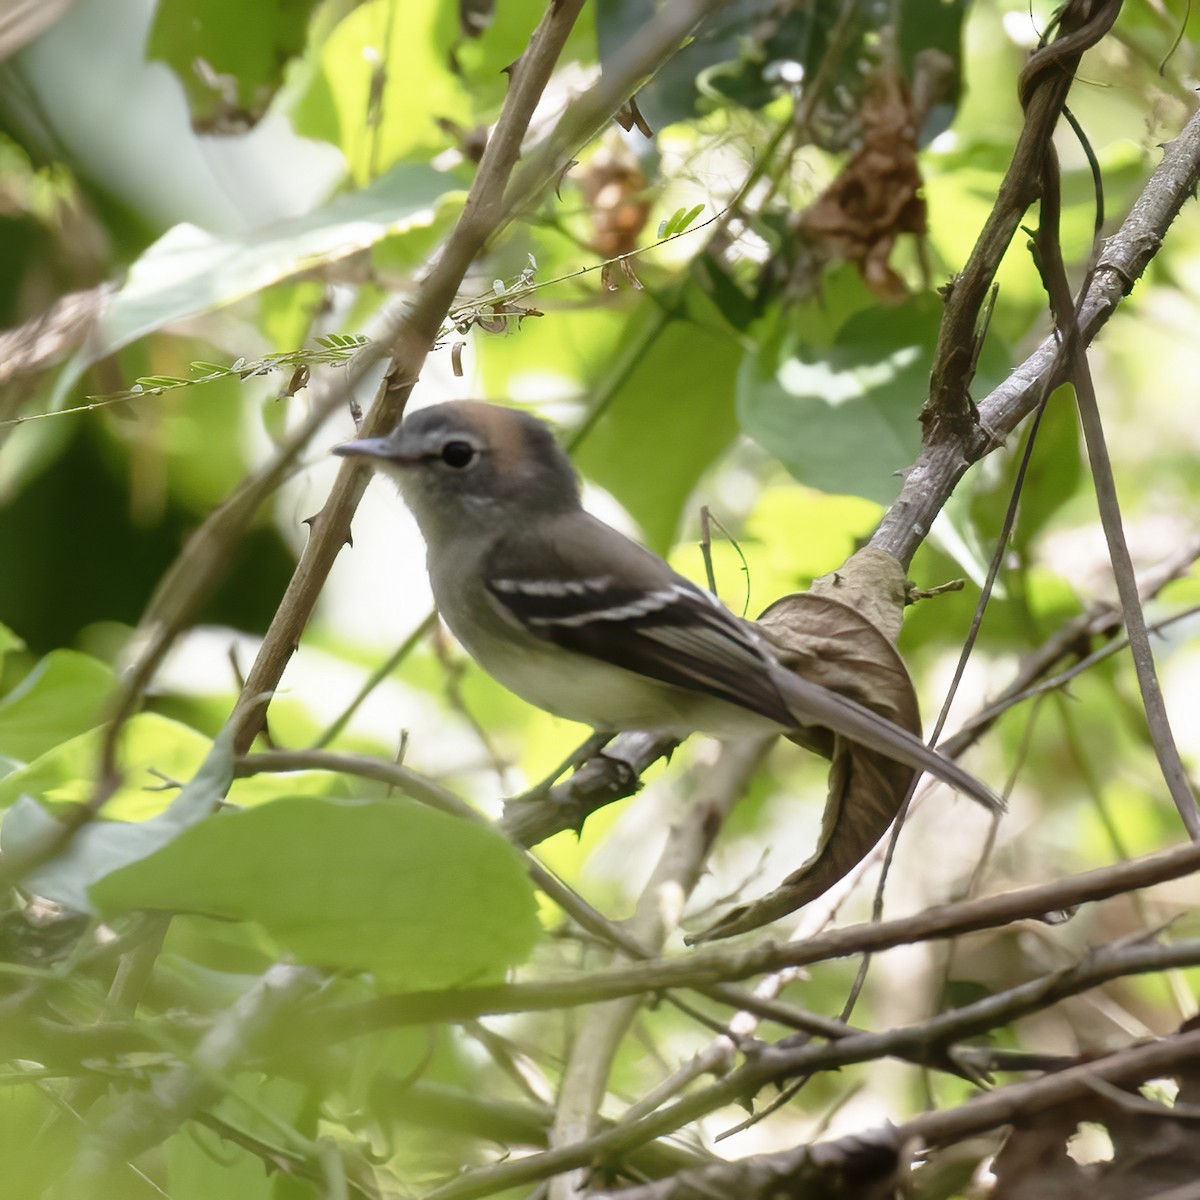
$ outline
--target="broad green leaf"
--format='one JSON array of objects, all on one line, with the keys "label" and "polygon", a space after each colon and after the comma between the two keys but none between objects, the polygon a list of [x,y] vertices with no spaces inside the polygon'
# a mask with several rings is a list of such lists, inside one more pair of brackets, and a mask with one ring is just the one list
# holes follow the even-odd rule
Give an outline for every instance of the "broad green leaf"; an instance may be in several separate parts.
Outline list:
[{"label": "broad green leaf", "polygon": [[176,225],[154,243],[132,265],[123,285],[110,299],[88,348],[69,363],[55,391],[60,399],[90,363],[170,323],[232,303],[321,262],[339,259],[376,244],[382,238],[434,220],[436,204],[447,189],[448,178],[424,166],[400,165],[360,191],[340,195],[312,213],[248,233],[219,235],[190,224]]},{"label": "broad green leaf", "polygon": [[55,746],[97,725],[103,720],[107,704],[116,692],[117,684],[111,669],[97,659],[69,650],[55,650],[46,656],[21,683],[0,701],[0,755],[28,762]]},{"label": "broad green leaf", "polygon": [[[1038,427],[1037,437],[1023,483],[1018,517],[1013,533],[1014,545],[1024,557],[1063,505],[1077,492],[1082,476],[1080,434],[1077,413],[1071,388],[1063,385],[1050,397]],[[1014,439],[1009,463],[1001,475],[993,492],[975,496],[971,511],[985,542],[993,545],[1007,506],[1025,442]]]},{"label": "broad green leaf", "polygon": [[43,1196],[65,1162],[70,1162],[78,1149],[78,1124],[73,1127],[55,1118],[62,1111],[54,1096],[36,1084],[16,1086],[20,1070],[34,1070],[34,1063],[15,1064],[6,1069],[13,1071],[13,1084],[0,1089],[0,1151],[4,1164],[4,1187],[6,1195],[16,1200]]},{"label": "broad green leaf", "polygon": [[[159,815],[169,806],[176,793],[163,780],[189,780],[199,770],[211,746],[210,740],[188,725],[155,713],[141,713],[128,720],[121,732],[117,758],[123,781],[105,805],[104,815],[107,820],[142,821]],[[86,803],[95,789],[94,777],[103,730],[95,728],[55,746],[28,764],[20,763],[6,776],[0,769],[0,811],[27,794],[50,806]],[[281,774],[266,773],[235,781],[229,792],[230,802],[246,807],[292,795],[340,793],[346,785],[334,774],[316,771]]]},{"label": "broad green leaf", "polygon": [[249,5],[240,0],[159,0],[147,47],[147,57],[165,62],[176,74],[187,97],[196,130],[242,128],[252,125],[262,116],[282,81],[285,66],[304,49],[309,17],[318,0],[257,0]]},{"label": "broad green leaf", "polygon": [[[616,354],[615,347],[627,321],[627,314],[614,309],[582,306],[554,312],[546,317],[523,322],[516,331],[505,334],[485,334],[477,330],[471,332],[466,362],[477,366],[486,395],[566,396],[582,393],[611,366]],[[528,303],[541,303],[536,292]]]},{"label": "broad green leaf", "polygon": [[[158,446],[166,481],[171,493],[194,512],[207,513],[220,504],[240,483],[245,473],[245,423],[240,419],[246,394],[239,378],[230,376],[204,384],[202,394],[191,395],[188,402],[163,405],[157,427]],[[278,377],[281,385],[287,378],[286,372]]]},{"label": "broad green leaf", "polygon": [[228,304],[293,274],[316,262],[345,257],[389,235],[432,220],[434,206],[447,189],[446,177],[424,166],[399,166],[362,190],[337,196],[326,205],[303,216],[244,234],[221,236],[188,224],[174,226],[131,266],[129,275],[101,318],[95,355],[107,352],[181,318]]},{"label": "broad green leaf", "polygon": [[[460,38],[454,48],[454,60],[472,104],[476,122],[491,122],[507,93],[509,82],[508,68],[517,61],[525,50],[542,12],[538,5],[496,2],[487,29],[478,38]],[[559,58],[560,63],[579,63],[589,67],[595,63],[597,54],[595,5],[589,3],[584,5],[573,25]],[[465,11],[466,5],[460,5],[460,11]]]},{"label": "broad green leaf", "polygon": [[[808,587],[812,579],[839,566],[872,530],[880,515],[880,506],[857,497],[827,495],[789,482],[764,489],[738,536],[737,547],[715,528],[710,549],[718,595],[732,611],[754,617],[769,604],[789,592]],[[698,583],[705,583],[703,558],[696,542],[677,544],[670,557],[672,566]]]},{"label": "broad green leaf", "polygon": [[576,451],[575,460],[584,474],[611,492],[639,523],[649,545],[663,552],[675,537],[683,507],[702,474],[738,435],[733,396],[742,346],[699,288],[689,287],[685,301],[671,314],[647,302],[616,358],[626,364],[604,409]]},{"label": "broad green leaf", "polygon": [[[197,1122],[187,1126],[163,1143],[162,1158],[167,1171],[164,1193],[174,1200],[309,1200],[319,1194],[309,1183],[299,1180],[286,1166],[277,1172],[265,1169],[264,1160],[256,1153],[240,1152],[229,1139]],[[286,1078],[256,1072],[239,1074],[236,1093],[222,1097],[213,1105],[212,1115],[265,1145],[278,1144],[282,1127],[313,1139],[317,1134],[316,1097],[321,1094],[289,1072]],[[348,1194],[361,1195],[361,1189],[354,1188]],[[101,1200],[118,1200],[107,1196]]]},{"label": "broad green leaf", "polygon": [[303,344],[312,326],[313,313],[317,310],[325,294],[325,285],[315,280],[284,281],[266,289],[259,296],[260,315],[259,326],[270,342],[275,352],[288,352]]},{"label": "broad green leaf", "polygon": [[[886,504],[896,497],[901,482],[898,474],[916,458],[921,436],[918,415],[926,394],[942,306],[933,296],[918,296],[897,309],[867,309],[848,318],[828,349],[792,337],[777,348],[759,344],[745,357],[738,375],[738,413],[744,430],[803,483],[827,492],[860,496]],[[1007,368],[1007,358],[995,338],[988,339],[975,383],[979,393],[989,390]]]},{"label": "broad green leaf", "polygon": [[[160,790],[164,779],[189,780],[203,762],[211,741],[188,726],[154,713],[141,713],[128,720],[122,730],[116,757],[124,780],[106,806],[105,813],[108,818],[139,820],[161,813],[168,803],[171,793]],[[50,805],[86,803],[95,789],[94,777],[104,731],[97,727],[55,745],[0,782],[0,809],[14,803],[22,793],[31,795]]]},{"label": "broad green leaf", "polygon": [[436,0],[371,0],[354,8],[336,26],[322,48],[319,70],[292,114],[297,133],[333,143],[342,150],[355,180],[362,183],[401,160],[412,157],[428,157],[450,145],[453,139],[436,123],[441,119],[465,125],[471,118],[469,97],[452,70],[451,53],[459,32],[455,6]]},{"label": "broad green leaf", "polygon": [[[161,848],[184,829],[212,813],[228,791],[233,773],[233,726],[229,727],[219,735],[198,771],[164,811],[148,820],[137,822],[97,820],[80,828],[63,851],[27,875],[24,882],[33,893],[80,912],[94,912],[87,890],[96,880]],[[8,812],[0,829],[0,851],[18,859],[55,840],[60,824],[31,796],[21,796]]]},{"label": "broad green leaf", "polygon": [[[964,494],[951,496],[935,519],[927,542],[953,559],[959,569],[977,586],[982,587],[986,578],[994,544],[983,536],[977,522],[972,520],[970,498]],[[993,588],[997,599],[1006,596],[1004,581],[1000,577]]]},{"label": "broad green leaf", "polygon": [[276,1192],[266,1180],[262,1161],[253,1155],[232,1150],[218,1134],[200,1125],[189,1125],[163,1142],[162,1154],[167,1170],[167,1193],[174,1200],[211,1200],[218,1196],[223,1200],[275,1200]]},{"label": "broad green leaf", "polygon": [[194,912],[227,919],[257,921],[299,960],[327,967],[369,971],[407,989],[492,981],[528,955],[538,935],[533,888],[514,848],[493,832],[406,801],[346,803],[310,798],[293,798],[203,821],[152,855],[99,881],[91,889],[92,899],[106,915],[141,909]]}]

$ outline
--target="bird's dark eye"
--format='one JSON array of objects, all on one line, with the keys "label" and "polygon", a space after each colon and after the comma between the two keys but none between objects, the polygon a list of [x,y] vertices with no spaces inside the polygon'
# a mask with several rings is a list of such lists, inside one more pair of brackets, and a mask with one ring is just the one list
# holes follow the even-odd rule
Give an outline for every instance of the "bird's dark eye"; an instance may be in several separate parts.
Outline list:
[{"label": "bird's dark eye", "polygon": [[447,465],[453,468],[460,469],[465,467],[471,463],[475,456],[475,449],[467,442],[459,440],[454,440],[446,443],[442,448],[440,456],[442,461]]}]

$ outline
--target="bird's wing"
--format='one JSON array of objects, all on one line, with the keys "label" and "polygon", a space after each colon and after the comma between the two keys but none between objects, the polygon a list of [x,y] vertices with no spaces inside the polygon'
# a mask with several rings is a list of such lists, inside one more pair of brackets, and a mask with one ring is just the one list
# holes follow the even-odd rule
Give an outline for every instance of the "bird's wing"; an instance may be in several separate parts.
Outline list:
[{"label": "bird's wing", "polygon": [[[794,720],[771,677],[756,635],[709,594],[675,573],[666,563],[597,520],[582,527],[588,538],[582,549],[577,544],[579,531],[566,548],[551,541],[536,554],[496,555],[489,564],[487,589],[495,604],[508,619],[539,638],[661,682],[704,693],[758,713],[786,727]],[[542,574],[532,574],[527,566],[517,568],[516,563],[538,563]]]},{"label": "bird's wing", "polygon": [[564,533],[542,528],[537,545],[498,546],[486,565],[487,590],[500,613],[520,629],[565,648],[681,688],[698,691],[765,716],[787,729],[807,723],[823,726],[918,769],[927,770],[996,812],[1004,805],[992,791],[910,733],[857,702],[792,674],[762,645],[752,628],[725,609],[717,600],[676,573],[659,558],[601,522],[577,513]]}]

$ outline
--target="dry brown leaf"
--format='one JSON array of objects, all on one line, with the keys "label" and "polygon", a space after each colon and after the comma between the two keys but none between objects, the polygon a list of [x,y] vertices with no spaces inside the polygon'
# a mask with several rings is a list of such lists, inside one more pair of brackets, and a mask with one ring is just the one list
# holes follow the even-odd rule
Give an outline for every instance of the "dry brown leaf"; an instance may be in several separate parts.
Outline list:
[{"label": "dry brown leaf", "polygon": [[872,623],[894,644],[899,637],[908,587],[908,581],[903,567],[895,557],[885,551],[869,546],[859,550],[838,569],[813,581],[810,593],[825,596],[849,606]]},{"label": "dry brown leaf", "polygon": [[593,231],[589,244],[599,255],[611,259],[634,251],[651,212],[645,177],[633,156],[622,150],[608,150],[596,156],[577,177],[590,213]]},{"label": "dry brown leaf", "polygon": [[[808,593],[789,595],[771,605],[757,621],[781,661],[799,676],[859,702],[885,718],[920,736],[920,713],[909,675],[887,633],[898,632],[905,584],[903,570],[895,559],[877,550],[863,550]],[[791,739],[831,760],[829,787],[818,846],[812,857],[767,896],[735,909],[698,936],[698,940],[748,932],[800,908],[828,890],[860,862],[889,827],[902,804],[914,774],[912,768],[823,729],[807,728]]]},{"label": "dry brown leaf", "polygon": [[878,71],[863,101],[859,116],[863,143],[832,182],[809,207],[796,214],[791,223],[793,231],[805,240],[820,261],[847,261],[855,263],[865,281],[880,300],[898,302],[908,298],[908,288],[889,262],[896,239],[903,234],[926,235],[927,218],[917,154],[917,134],[930,104],[946,82],[927,82],[926,75],[953,75],[953,64],[938,50],[928,54],[915,87],[916,101],[902,76],[892,68]]}]

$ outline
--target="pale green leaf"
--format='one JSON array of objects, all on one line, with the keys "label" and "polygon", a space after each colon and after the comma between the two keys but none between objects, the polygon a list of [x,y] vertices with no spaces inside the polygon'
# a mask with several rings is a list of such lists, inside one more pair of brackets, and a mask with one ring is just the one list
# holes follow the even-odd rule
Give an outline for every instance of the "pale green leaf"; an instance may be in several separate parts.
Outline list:
[{"label": "pale green leaf", "polygon": [[94,336],[63,372],[50,407],[56,407],[83,370],[94,361],[170,323],[232,303],[321,262],[334,261],[370,247],[383,238],[434,220],[436,203],[448,189],[446,177],[423,165],[400,165],[359,191],[337,196],[326,205],[300,217],[276,223],[268,229],[236,234],[217,234],[190,224],[178,224],[156,241],[132,265],[122,286],[108,301]]},{"label": "pale green leaf", "polygon": [[28,762],[55,746],[97,725],[103,720],[107,704],[118,687],[111,669],[97,659],[69,650],[56,650],[48,654],[21,683],[0,701],[0,755]]},{"label": "pale green leaf", "polygon": [[[87,892],[90,886],[113,871],[157,851],[186,828],[212,813],[231,785],[233,768],[233,726],[229,726],[217,739],[193,779],[183,787],[166,810],[147,821],[135,822],[98,820],[79,828],[64,850],[26,876],[24,884],[36,894],[79,912],[94,911]],[[60,824],[30,796],[21,796],[7,814],[0,830],[0,851],[19,859],[56,840]]]},{"label": "pale green leaf", "polygon": [[90,896],[106,915],[141,909],[193,912],[231,920],[256,920],[299,960],[327,967],[369,971],[408,989],[492,981],[528,955],[538,935],[533,888],[515,850],[495,833],[406,801],[351,803],[297,797],[218,817],[192,827],[158,852],[97,882]]}]

